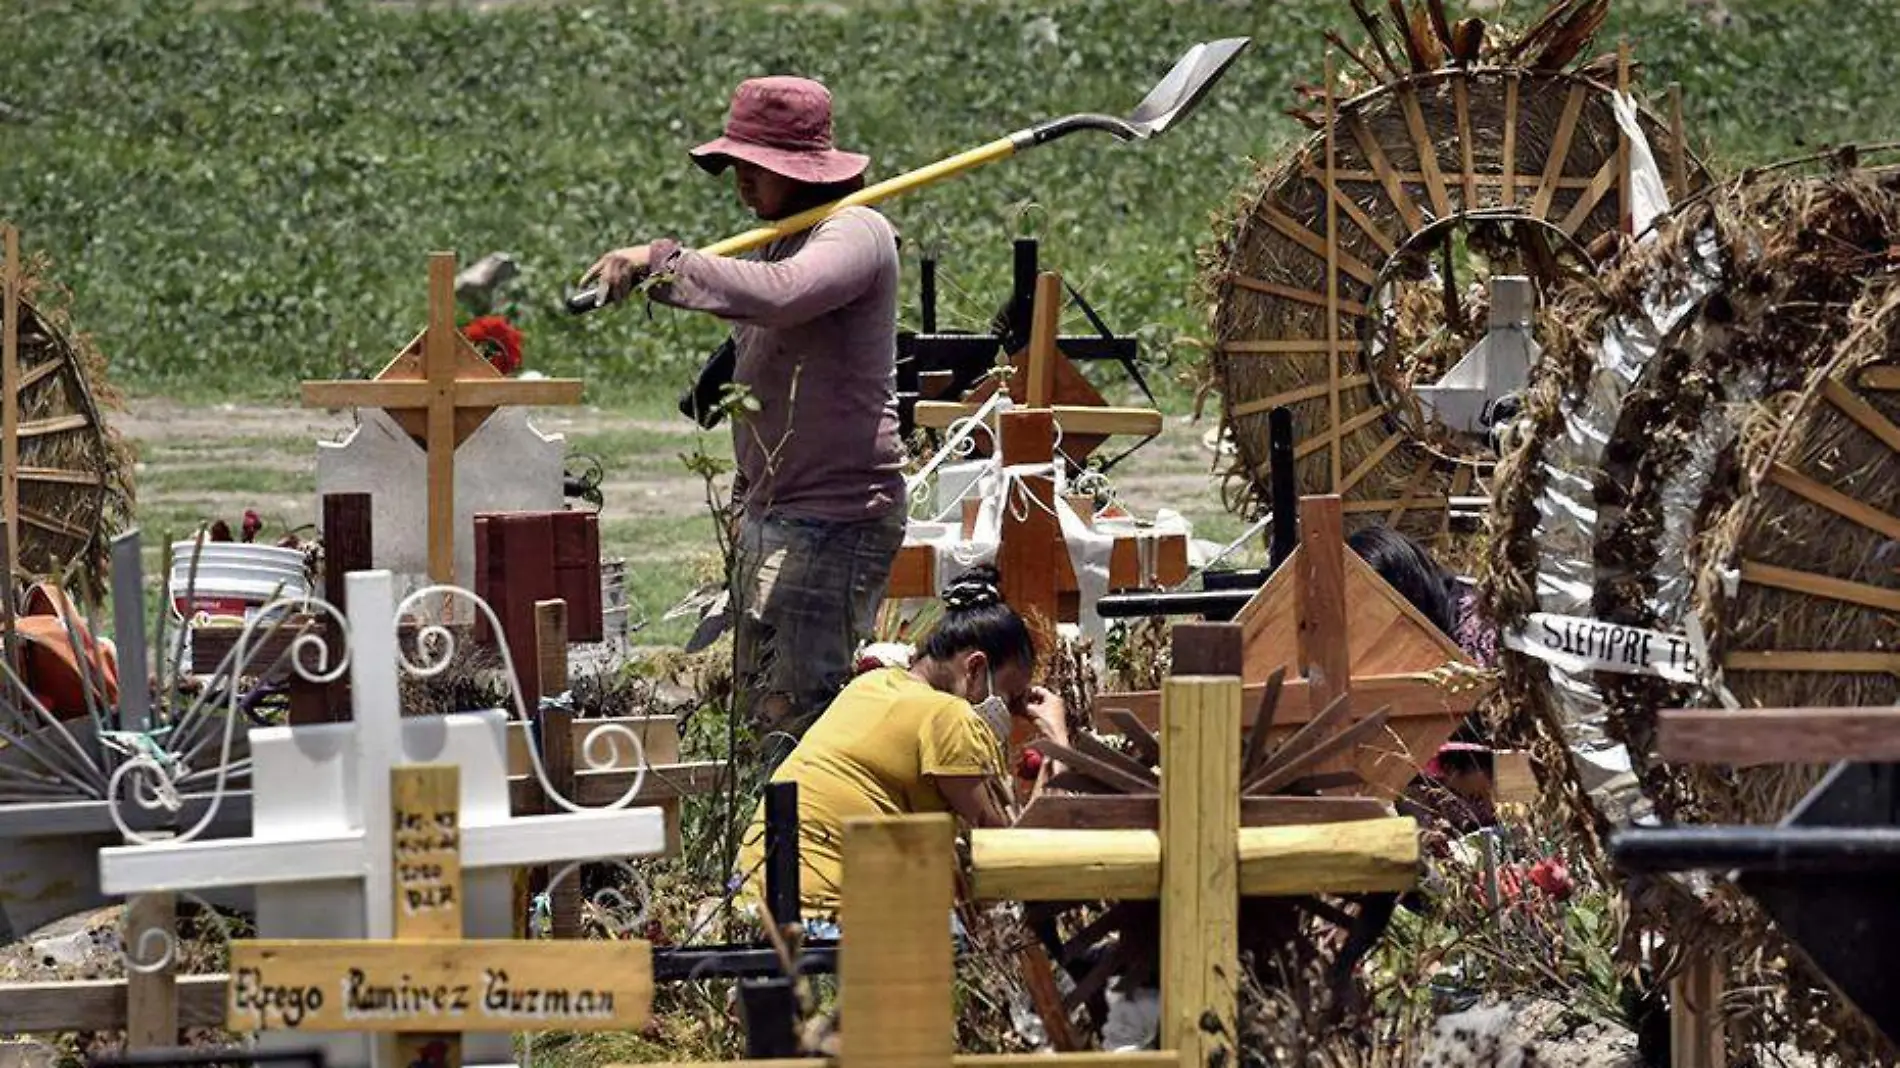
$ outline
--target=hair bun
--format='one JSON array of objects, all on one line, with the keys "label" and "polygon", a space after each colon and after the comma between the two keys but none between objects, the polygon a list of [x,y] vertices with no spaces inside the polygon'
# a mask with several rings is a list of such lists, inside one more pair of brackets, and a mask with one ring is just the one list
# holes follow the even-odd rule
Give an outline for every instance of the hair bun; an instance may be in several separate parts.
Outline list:
[{"label": "hair bun", "polygon": [[978,567],[958,577],[940,593],[940,599],[951,611],[968,611],[1003,604],[1003,597],[997,584],[998,575],[994,568]]}]

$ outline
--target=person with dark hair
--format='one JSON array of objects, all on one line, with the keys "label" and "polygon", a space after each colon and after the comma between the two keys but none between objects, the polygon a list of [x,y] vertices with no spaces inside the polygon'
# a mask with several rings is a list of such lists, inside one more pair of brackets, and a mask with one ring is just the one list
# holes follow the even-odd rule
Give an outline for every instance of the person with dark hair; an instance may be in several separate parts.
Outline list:
[{"label": "person with dark hair", "polygon": [[1418,542],[1393,528],[1373,524],[1355,531],[1347,538],[1349,547],[1391,586],[1447,636],[1455,635],[1458,628],[1458,608],[1452,592],[1452,576],[1439,566]]},{"label": "person with dark hair", "polygon": [[[1472,645],[1487,632],[1475,620],[1475,599],[1413,539],[1387,526],[1367,526],[1348,536],[1348,545],[1393,588],[1471,656],[1484,664],[1483,650]],[[1492,767],[1493,753],[1486,744],[1482,720],[1475,712],[1424,766],[1400,800],[1400,810],[1458,835],[1494,824]]]},{"label": "person with dark hair", "polygon": [[[949,811],[974,828],[1008,824],[1008,774],[1005,754],[1013,717],[1026,717],[1042,736],[1067,744],[1065,708],[1060,698],[1031,682],[1038,652],[1028,624],[1001,599],[995,570],[981,567],[959,578],[941,594],[945,611],[907,668],[880,668],[862,673],[826,708],[774,775],[772,781],[798,783],[802,901],[814,915],[836,911],[842,870],[841,845],[847,818]],[[756,894],[762,879],[764,812],[761,804],[742,842],[739,865]],[[1035,789],[1055,772],[1054,762],[1044,762]]]},{"label": "person with dark hair", "polygon": [[[752,258],[708,257],[668,238],[607,252],[587,273],[609,300],[623,299],[645,278],[650,300],[712,314],[732,324],[735,382],[750,398],[732,420],[735,458],[733,559],[728,579],[740,715],[767,736],[795,739],[850,677],[852,651],[871,632],[906,525],[895,385],[898,255],[896,233],[881,213],[856,205],[837,212],[810,230],[778,239]],[[750,79],[736,89],[722,136],[691,151],[694,162],[712,174],[734,170],[739,198],[763,221],[781,220],[861,189],[869,158],[833,147],[830,92],[815,80],[780,76]]]}]

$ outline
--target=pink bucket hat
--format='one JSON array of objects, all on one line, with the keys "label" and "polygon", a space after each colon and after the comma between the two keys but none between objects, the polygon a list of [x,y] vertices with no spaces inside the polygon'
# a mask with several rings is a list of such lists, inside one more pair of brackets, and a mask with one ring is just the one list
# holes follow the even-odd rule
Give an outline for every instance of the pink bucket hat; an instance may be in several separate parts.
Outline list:
[{"label": "pink bucket hat", "polygon": [[742,160],[805,183],[826,184],[846,180],[861,174],[869,164],[869,157],[837,150],[833,145],[830,92],[819,82],[801,77],[773,76],[746,80],[735,90],[722,136],[691,150],[693,160],[710,173],[721,174],[733,159]]}]

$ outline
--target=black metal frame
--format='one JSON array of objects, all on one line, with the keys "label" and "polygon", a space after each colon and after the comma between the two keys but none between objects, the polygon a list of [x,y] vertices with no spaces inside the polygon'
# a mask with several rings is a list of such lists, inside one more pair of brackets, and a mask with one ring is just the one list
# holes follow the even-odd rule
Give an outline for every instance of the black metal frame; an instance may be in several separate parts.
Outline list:
[{"label": "black metal frame", "polygon": [[[900,331],[897,337],[897,389],[901,433],[908,435],[914,428],[914,406],[920,398],[921,375],[932,372],[949,372],[952,377],[946,395],[956,397],[977,386],[997,364],[1000,356],[1026,347],[1031,327],[1036,282],[1039,272],[1038,243],[1032,239],[1018,239],[1013,246],[1013,278],[1011,295],[994,320],[990,334],[939,332],[937,317],[937,261],[931,257],[923,258],[920,294],[920,331]],[[1074,362],[1113,361],[1121,366],[1151,405],[1156,401],[1139,365],[1139,342],[1133,338],[1116,336],[1076,287],[1064,283],[1069,296],[1097,332],[1095,336],[1059,336],[1057,349]],[[1113,467],[1150,439],[1145,438],[1101,465],[1103,471]]]},{"label": "black metal frame", "polygon": [[1637,873],[1693,871],[1734,872],[1738,887],[1755,899],[1827,979],[1891,1039],[1900,1041],[1900,969],[1891,964],[1900,947],[1900,780],[1900,764],[1842,763],[1837,764],[1778,827],[1675,827],[1625,830],[1612,835],[1611,854],[1622,869]]}]

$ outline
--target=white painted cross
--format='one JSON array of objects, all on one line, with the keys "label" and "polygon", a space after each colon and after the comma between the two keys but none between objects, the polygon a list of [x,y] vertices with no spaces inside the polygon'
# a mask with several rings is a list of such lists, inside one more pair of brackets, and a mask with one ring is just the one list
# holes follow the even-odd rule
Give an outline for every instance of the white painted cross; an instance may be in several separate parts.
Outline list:
[{"label": "white painted cross", "polygon": [[[466,937],[512,937],[510,869],[588,859],[654,856],[665,849],[665,820],[659,808],[572,812],[552,816],[510,817],[507,778],[506,716],[498,711],[405,719],[400,716],[396,609],[391,572],[371,571],[348,576],[353,722],[252,730],[253,830],[250,838],[160,843],[100,850],[101,884],[108,895],[256,886],[260,937],[389,939],[393,932],[389,769],[401,763],[453,763],[461,767],[462,864],[467,876]],[[328,1035],[321,1044],[336,1068],[378,1068],[376,1043],[364,1036]],[[465,1048],[470,1064],[512,1062],[509,1035],[466,1035]],[[266,1033],[260,1044],[286,1041],[282,1033]],[[289,1042],[307,1047],[316,1036],[291,1036]]]}]

